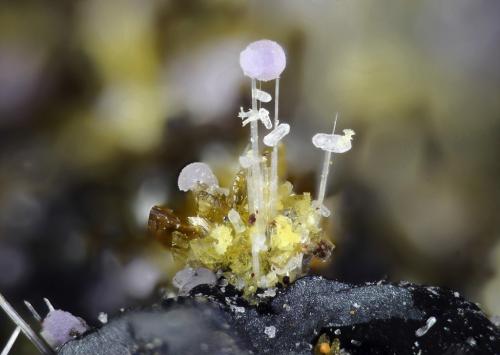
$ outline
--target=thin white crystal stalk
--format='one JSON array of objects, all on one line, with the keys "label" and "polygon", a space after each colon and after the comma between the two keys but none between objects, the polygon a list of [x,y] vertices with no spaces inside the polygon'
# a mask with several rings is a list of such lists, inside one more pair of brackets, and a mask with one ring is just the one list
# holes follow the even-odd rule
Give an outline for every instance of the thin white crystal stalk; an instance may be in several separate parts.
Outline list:
[{"label": "thin white crystal stalk", "polygon": [[256,204],[255,199],[256,195],[255,191],[253,175],[253,166],[249,166],[246,170],[247,191],[248,201],[248,208],[250,212],[250,213],[254,213],[255,209],[256,209],[255,204]]},{"label": "thin white crystal stalk", "polygon": [[[271,175],[270,198],[270,215],[272,219],[276,212],[277,198],[278,174],[278,145],[274,145],[271,157]],[[274,121],[275,130],[279,123],[278,113],[279,107],[279,84],[280,80],[278,77],[275,81],[275,98]]]},{"label": "thin white crystal stalk", "polygon": [[[253,201],[253,206],[249,205],[250,213],[253,213],[256,219],[256,227],[251,237],[252,243],[252,264],[254,276],[258,278],[260,273],[259,253],[261,249],[258,244],[261,238],[261,233],[262,225],[259,213],[262,209],[262,178],[260,168],[260,164],[256,162],[248,171],[251,180],[247,179],[248,185],[248,197],[249,201]],[[260,161],[258,141],[258,121],[251,121],[251,143],[253,156],[256,161]],[[252,78],[252,110],[257,111],[257,101],[255,96],[256,88],[256,80]]]},{"label": "thin white crystal stalk", "polygon": [[[250,209],[250,212],[255,214],[256,218],[262,203],[261,182],[262,178],[261,177],[260,166],[257,162],[251,168],[252,189],[254,194],[253,198],[254,204],[253,208]],[[252,152],[254,159],[256,162],[260,161],[259,147],[258,140],[258,121],[251,121],[251,140]],[[257,100],[253,94],[256,89],[256,80],[252,78],[252,110],[255,111],[257,110]]]},{"label": "thin white crystal stalk", "polygon": [[51,303],[47,298],[43,298],[44,302],[45,302],[47,307],[50,313],[51,312],[55,310],[55,309]]},{"label": "thin white crystal stalk", "polygon": [[257,226],[260,227],[259,231],[262,233],[265,229],[265,226],[269,221],[271,217],[271,204],[270,206],[271,198],[270,193],[271,183],[270,178],[271,180],[271,174],[270,169],[265,158],[261,168],[263,180],[263,187],[264,187],[262,191],[263,195],[263,200],[262,211],[258,214],[260,214],[261,218],[257,223],[261,223]]},{"label": "thin white crystal stalk", "polygon": [[259,234],[258,234],[254,232],[251,237],[252,241],[252,267],[253,273],[255,278],[258,278],[260,275],[260,265],[259,254],[260,250],[255,246],[258,242],[259,237],[260,238]]},{"label": "thin white crystal stalk", "polygon": [[32,329],[19,315],[0,293],[0,306],[14,323],[18,326],[25,335],[35,346],[42,354],[54,354],[52,350],[42,341]]},{"label": "thin white crystal stalk", "polygon": [[[322,170],[319,191],[317,200],[319,205],[320,207],[323,203],[326,191],[326,187],[329,171],[331,159],[331,152],[327,151],[325,151],[325,153]],[[332,134],[334,134],[337,121],[338,117],[338,112],[335,117],[334,125],[333,127]]]},{"label": "thin white crystal stalk", "polygon": [[22,329],[18,326],[17,326],[6,344],[0,355],[8,355],[18,337],[21,330]]},{"label": "thin white crystal stalk", "polygon": [[35,319],[36,320],[41,323],[42,322],[42,318],[35,309],[30,302],[29,302],[25,300],[24,303],[25,305],[28,309]]},{"label": "thin white crystal stalk", "polygon": [[[258,159],[259,152],[258,135],[258,122],[256,121],[252,121],[251,124],[251,143],[252,151],[254,155],[255,158]],[[257,110],[257,103],[255,98],[253,94],[252,96],[252,110]],[[256,84],[256,83],[255,79],[252,79],[252,91],[253,93],[255,88]]]}]

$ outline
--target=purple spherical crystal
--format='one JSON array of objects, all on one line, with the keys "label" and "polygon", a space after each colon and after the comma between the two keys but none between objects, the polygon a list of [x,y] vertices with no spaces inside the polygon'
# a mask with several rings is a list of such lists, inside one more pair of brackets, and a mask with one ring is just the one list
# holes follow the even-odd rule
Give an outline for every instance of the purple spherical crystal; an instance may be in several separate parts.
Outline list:
[{"label": "purple spherical crystal", "polygon": [[60,310],[50,311],[43,321],[41,335],[53,348],[57,348],[72,339],[84,333],[88,330],[88,326],[83,319],[73,316],[71,313]]},{"label": "purple spherical crystal", "polygon": [[259,40],[248,45],[240,54],[240,65],[245,75],[249,76],[250,78],[265,81],[273,80],[279,78],[286,66],[286,57],[283,48],[276,42],[269,40]]}]

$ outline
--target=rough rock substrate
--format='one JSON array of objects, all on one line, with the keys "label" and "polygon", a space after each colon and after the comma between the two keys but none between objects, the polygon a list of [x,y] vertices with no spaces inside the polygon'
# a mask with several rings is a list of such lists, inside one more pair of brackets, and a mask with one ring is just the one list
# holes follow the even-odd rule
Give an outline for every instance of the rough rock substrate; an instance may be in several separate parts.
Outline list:
[{"label": "rough rock substrate", "polygon": [[351,285],[309,275],[284,288],[278,289],[275,297],[263,298],[259,305],[249,305],[229,286],[199,286],[193,290],[190,296],[167,299],[149,308],[129,310],[113,318],[106,324],[64,345],[57,354],[63,355],[105,354],[311,354],[320,336],[324,333],[332,339],[337,338],[344,353],[361,354],[500,354],[500,331],[476,305],[464,299],[456,292],[402,282],[398,283],[381,282],[358,285]]}]

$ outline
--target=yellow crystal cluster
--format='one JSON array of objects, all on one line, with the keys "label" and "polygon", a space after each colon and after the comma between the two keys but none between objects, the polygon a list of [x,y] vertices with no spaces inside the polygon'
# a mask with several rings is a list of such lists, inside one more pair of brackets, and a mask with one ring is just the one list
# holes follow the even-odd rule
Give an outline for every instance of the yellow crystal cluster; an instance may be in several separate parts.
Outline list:
[{"label": "yellow crystal cluster", "polygon": [[292,281],[305,272],[311,258],[315,256],[324,259],[328,258],[333,248],[333,244],[324,238],[320,226],[321,216],[313,206],[310,193],[294,194],[291,182],[285,182],[279,185],[275,216],[265,225],[265,249],[259,252],[260,275],[255,275],[252,269],[252,237],[258,217],[249,212],[245,170],[241,170],[236,176],[230,188],[225,190],[218,187],[199,184],[191,192],[194,197],[196,211],[194,215],[183,220],[173,215],[172,211],[155,206],[157,212],[150,215],[150,227],[173,252],[174,257],[193,267],[205,267],[215,272],[220,271],[229,282],[247,294],[253,294],[259,288],[270,288],[283,281]]}]

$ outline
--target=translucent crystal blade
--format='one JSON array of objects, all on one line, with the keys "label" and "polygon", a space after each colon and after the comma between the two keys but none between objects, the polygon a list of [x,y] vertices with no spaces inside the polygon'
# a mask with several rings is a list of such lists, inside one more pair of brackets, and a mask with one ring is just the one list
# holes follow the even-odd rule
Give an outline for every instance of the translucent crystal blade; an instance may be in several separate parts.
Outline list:
[{"label": "translucent crystal blade", "polygon": [[264,144],[270,147],[274,147],[278,145],[278,144],[290,131],[290,127],[289,125],[285,123],[281,123],[274,129],[263,138],[263,140]]},{"label": "translucent crystal blade", "polygon": [[256,89],[254,93],[256,99],[262,102],[267,103],[271,101],[272,100],[272,96],[268,93],[262,90],[258,89]]}]

